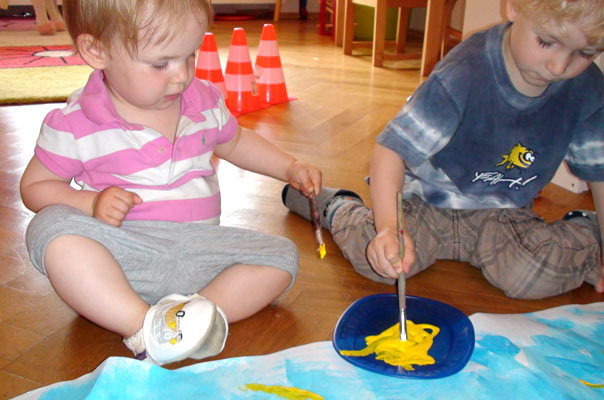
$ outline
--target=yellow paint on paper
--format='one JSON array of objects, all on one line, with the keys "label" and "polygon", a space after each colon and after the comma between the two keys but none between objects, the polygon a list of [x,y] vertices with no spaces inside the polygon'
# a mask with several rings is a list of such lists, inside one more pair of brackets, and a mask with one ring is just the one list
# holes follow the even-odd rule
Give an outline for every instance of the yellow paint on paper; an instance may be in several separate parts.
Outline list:
[{"label": "yellow paint on paper", "polygon": [[284,398],[290,400],[323,400],[325,399],[321,396],[312,392],[294,387],[289,387],[277,385],[266,385],[260,384],[253,383],[244,385],[246,389],[254,391],[259,391],[276,395]]},{"label": "yellow paint on paper", "polygon": [[400,366],[407,370],[414,370],[413,365],[430,365],[435,363],[435,359],[427,353],[433,344],[433,338],[439,333],[440,329],[434,325],[426,324],[416,324],[409,320],[406,322],[408,340],[404,342],[400,340],[400,329],[398,323],[379,334],[374,336],[367,336],[365,340],[367,347],[360,350],[341,350],[340,353],[347,356],[366,356],[373,353],[376,353],[376,359],[381,360],[391,365]]},{"label": "yellow paint on paper", "polygon": [[[580,379],[580,382],[589,387],[596,388],[604,388],[604,384],[594,384],[586,381],[582,379]],[[601,352],[604,354],[604,351]]]},{"label": "yellow paint on paper", "polygon": [[604,388],[604,384],[596,384],[590,383],[581,379],[580,378],[580,382],[587,386],[594,388]]},{"label": "yellow paint on paper", "polygon": [[326,255],[326,249],[325,244],[321,244],[317,250],[319,253],[321,259],[323,259]]}]

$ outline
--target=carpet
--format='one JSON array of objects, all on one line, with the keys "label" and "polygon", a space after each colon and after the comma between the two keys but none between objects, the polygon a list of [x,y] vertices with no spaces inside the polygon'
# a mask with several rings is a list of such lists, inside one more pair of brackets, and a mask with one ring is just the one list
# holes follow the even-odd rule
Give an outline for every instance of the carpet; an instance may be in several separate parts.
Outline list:
[{"label": "carpet", "polygon": [[35,18],[22,18],[8,17],[4,17],[0,19],[0,30],[11,31],[17,31],[36,30]]},{"label": "carpet", "polygon": [[72,92],[81,87],[84,86],[92,70],[89,66],[55,66],[53,67],[15,68],[4,68],[0,69],[0,104],[4,105],[15,104],[24,104],[54,102],[64,102]]},{"label": "carpet", "polygon": [[86,65],[80,57],[73,54],[71,45],[45,45],[43,46],[14,46],[0,47],[0,104],[23,104],[65,101],[71,93],[85,84],[92,69]]}]

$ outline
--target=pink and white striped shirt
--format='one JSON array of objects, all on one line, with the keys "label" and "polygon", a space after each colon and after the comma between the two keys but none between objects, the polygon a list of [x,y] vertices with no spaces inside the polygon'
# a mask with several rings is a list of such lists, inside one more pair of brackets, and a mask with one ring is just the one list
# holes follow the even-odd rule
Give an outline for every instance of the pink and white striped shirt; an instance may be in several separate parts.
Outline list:
[{"label": "pink and white striped shirt", "polygon": [[211,159],[215,145],[227,142],[233,138],[237,130],[237,122],[227,109],[219,90],[208,82],[195,79],[181,95],[181,114],[176,135],[173,143],[154,129],[127,122],[117,114],[103,81],[102,71],[94,71],[85,87],[73,93],[69,99],[65,108],[51,111],[45,118],[35,150],[36,156],[49,170],[58,176],[68,179],[72,178],[85,190],[101,191],[109,186],[115,186],[137,193],[143,200],[143,204],[131,208],[126,220],[156,220],[218,224],[220,216],[220,192],[216,173],[211,163]]}]

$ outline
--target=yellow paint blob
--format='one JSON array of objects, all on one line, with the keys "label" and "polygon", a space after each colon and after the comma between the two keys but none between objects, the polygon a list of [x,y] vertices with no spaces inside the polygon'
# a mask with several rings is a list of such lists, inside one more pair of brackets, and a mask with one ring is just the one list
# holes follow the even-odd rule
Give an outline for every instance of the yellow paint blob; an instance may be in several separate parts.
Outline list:
[{"label": "yellow paint blob", "polygon": [[414,370],[413,365],[430,365],[435,363],[434,358],[427,354],[433,343],[433,338],[439,333],[440,329],[434,325],[426,324],[416,324],[407,319],[406,323],[408,339],[407,341],[401,341],[399,323],[398,323],[379,334],[374,336],[367,336],[365,340],[367,347],[360,350],[341,350],[340,353],[346,356],[358,356],[360,357],[375,353],[376,359],[381,360],[391,365],[400,366],[407,370]]},{"label": "yellow paint blob", "polygon": [[244,385],[246,389],[254,391],[259,391],[272,394],[291,400],[323,400],[325,398],[312,392],[294,387],[288,387],[276,385],[267,385],[252,383]]}]

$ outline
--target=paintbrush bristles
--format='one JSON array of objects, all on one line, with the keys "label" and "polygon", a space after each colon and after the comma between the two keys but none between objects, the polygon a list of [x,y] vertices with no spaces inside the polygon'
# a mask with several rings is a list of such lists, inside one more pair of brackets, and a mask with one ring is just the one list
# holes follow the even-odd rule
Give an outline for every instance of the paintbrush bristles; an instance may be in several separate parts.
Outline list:
[{"label": "paintbrush bristles", "polygon": [[314,195],[314,191],[309,198],[309,205],[312,223],[315,235],[315,239],[317,246],[317,251],[321,259],[325,258],[326,253],[325,244],[323,240],[320,222],[320,215],[315,194]]}]

